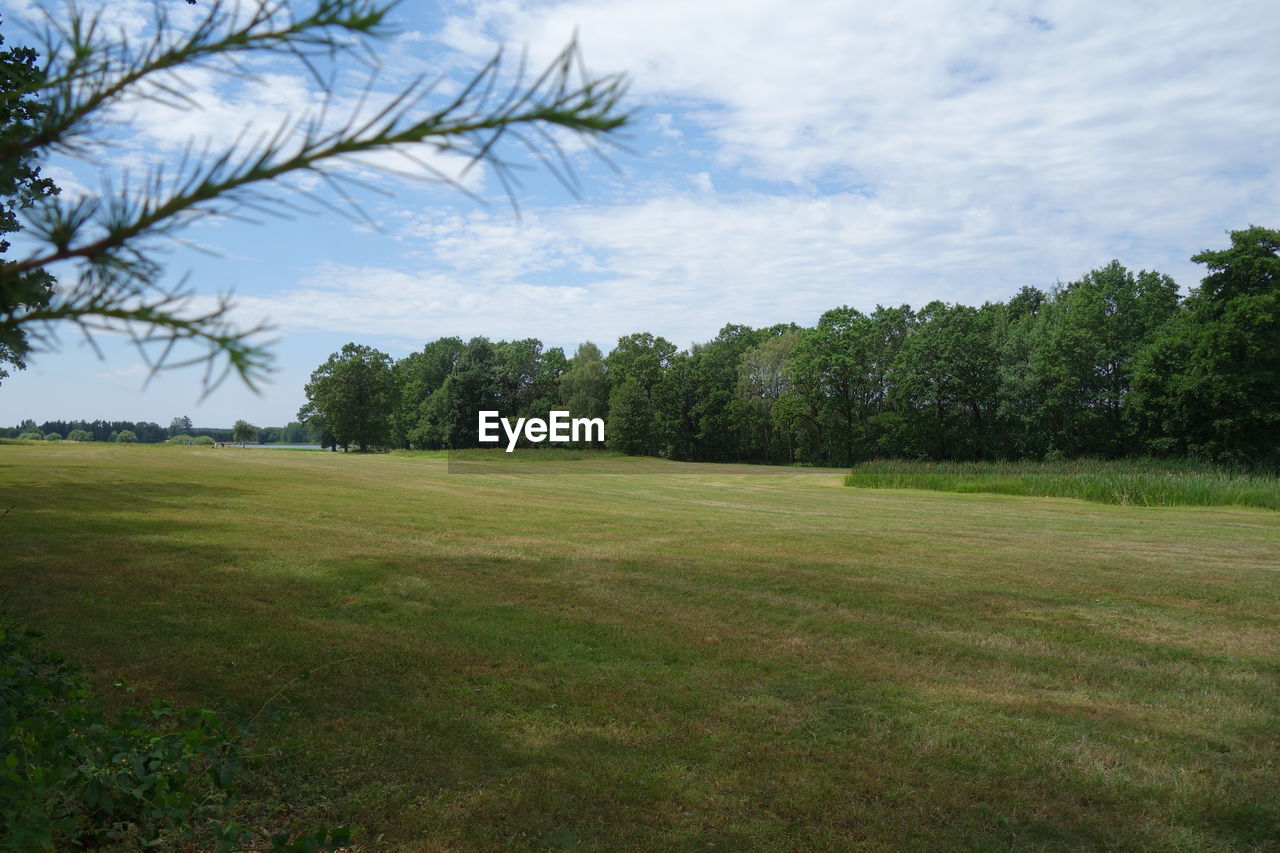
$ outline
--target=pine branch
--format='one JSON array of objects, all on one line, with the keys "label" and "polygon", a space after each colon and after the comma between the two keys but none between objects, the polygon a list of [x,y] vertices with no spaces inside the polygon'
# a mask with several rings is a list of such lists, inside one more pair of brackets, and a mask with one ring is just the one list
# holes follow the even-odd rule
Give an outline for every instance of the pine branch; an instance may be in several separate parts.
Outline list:
[{"label": "pine branch", "polygon": [[[268,53],[298,60],[325,93],[320,111],[295,122],[287,119],[246,147],[243,136],[225,150],[195,152],[189,143],[174,170],[155,166],[135,190],[123,174],[120,189],[71,202],[51,198],[38,200],[26,215],[29,232],[43,245],[24,259],[0,265],[0,332],[53,341],[58,325],[74,324],[93,342],[94,332],[124,332],[154,370],[226,358],[226,371],[206,374],[207,389],[233,371],[252,387],[267,369],[267,351],[253,339],[264,327],[240,331],[230,320],[231,300],[222,296],[213,311],[189,313],[194,292],[180,288],[166,291],[157,284],[163,271],[148,253],[156,238],[180,240],[176,233],[204,215],[242,218],[242,209],[284,217],[305,208],[281,193],[280,181],[294,174],[316,174],[349,209],[369,219],[341,184],[361,183],[342,169],[356,166],[402,177],[405,171],[367,162],[360,155],[389,151],[421,169],[420,179],[444,182],[470,195],[469,190],[413,153],[423,144],[491,167],[514,204],[512,167],[498,152],[508,136],[526,149],[572,192],[577,188],[571,162],[547,127],[557,127],[596,141],[625,124],[629,115],[620,108],[627,82],[620,75],[592,78],[584,72],[576,43],[570,43],[539,77],[526,82],[523,57],[513,78],[504,77],[502,53],[493,56],[443,108],[425,108],[439,81],[416,80],[365,116],[367,99],[376,90],[377,68],[372,70],[361,98],[343,121],[333,122],[337,101],[333,79],[325,80],[313,60],[323,56],[331,63],[356,53],[365,40],[389,35],[386,17],[395,4],[370,0],[317,0],[307,15],[296,15],[284,0],[260,0],[245,9],[216,0],[186,33],[180,33],[162,6],[157,6],[153,36],[137,44],[106,37],[103,17],[73,10],[65,23],[46,12],[46,64],[40,86],[0,78],[0,101],[16,103],[35,95],[43,107],[37,119],[2,137],[0,163],[38,151],[80,151],[104,109],[134,97],[186,108],[195,106],[174,75],[180,69],[209,65],[234,76],[247,76],[240,59]],[[77,282],[44,301],[18,299],[24,280],[69,262],[81,266]],[[177,344],[204,344],[206,355],[176,363],[170,360]],[[307,197],[315,206],[345,212],[319,193]]]}]

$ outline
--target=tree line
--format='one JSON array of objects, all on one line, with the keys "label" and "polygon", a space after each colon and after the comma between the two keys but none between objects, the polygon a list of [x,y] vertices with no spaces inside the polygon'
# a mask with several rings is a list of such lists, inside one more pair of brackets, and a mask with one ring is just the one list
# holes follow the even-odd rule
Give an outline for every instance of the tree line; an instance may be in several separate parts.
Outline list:
[{"label": "tree line", "polygon": [[607,355],[587,341],[571,357],[534,339],[507,341],[445,337],[398,361],[368,346],[349,344],[313,372],[299,420],[315,429],[326,446],[461,448],[477,446],[476,413],[490,408],[510,417],[546,417],[550,409],[567,409],[576,417],[605,417],[610,448],[683,460],[846,465],[879,456],[939,460],[1155,456],[1195,457],[1231,464],[1275,465],[1280,453],[1280,232],[1252,226],[1230,234],[1231,247],[1193,256],[1209,273],[1186,298],[1169,276],[1153,271],[1132,272],[1117,260],[1048,291],[1026,286],[1010,299],[976,307],[935,301],[921,308],[880,306],[868,313],[846,306],[824,312],[814,327],[726,325],[714,339],[683,350],[648,331],[624,336]]},{"label": "tree line", "polygon": [[67,440],[89,442],[143,443],[185,443],[204,437],[219,442],[243,441],[267,444],[311,444],[319,442],[319,436],[310,428],[300,423],[292,422],[282,427],[258,427],[239,420],[233,428],[211,427],[194,427],[189,416],[174,417],[167,428],[150,421],[52,420],[37,424],[33,419],[26,419],[14,427],[0,429],[0,438],[18,438],[30,440]]}]

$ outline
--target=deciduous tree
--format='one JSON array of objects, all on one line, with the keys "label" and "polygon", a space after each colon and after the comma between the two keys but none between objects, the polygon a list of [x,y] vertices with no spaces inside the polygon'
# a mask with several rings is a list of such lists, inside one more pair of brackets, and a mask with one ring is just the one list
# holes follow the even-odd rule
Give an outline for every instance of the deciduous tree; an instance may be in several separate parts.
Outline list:
[{"label": "deciduous tree", "polygon": [[257,442],[260,431],[258,427],[242,419],[237,421],[233,424],[232,433],[232,441],[243,444],[251,442]]},{"label": "deciduous tree", "polygon": [[299,419],[318,431],[327,432],[346,450],[355,443],[365,450],[387,446],[390,439],[390,417],[394,401],[394,380],[389,356],[371,347],[348,343],[313,372],[305,388],[307,403],[299,410]]},{"label": "deciduous tree", "polygon": [[1209,269],[1200,286],[1185,301],[1183,308],[1137,358],[1133,382],[1133,400],[1130,415],[1150,448],[1158,452],[1202,456],[1230,463],[1280,463],[1280,232],[1255,226],[1230,233],[1231,248],[1201,252],[1191,259]]}]

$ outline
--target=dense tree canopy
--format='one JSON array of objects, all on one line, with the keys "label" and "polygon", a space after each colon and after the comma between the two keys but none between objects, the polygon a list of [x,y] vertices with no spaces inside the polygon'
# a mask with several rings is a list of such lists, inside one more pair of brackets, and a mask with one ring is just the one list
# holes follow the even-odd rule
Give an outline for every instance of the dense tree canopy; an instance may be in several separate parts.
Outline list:
[{"label": "dense tree canopy", "polygon": [[1154,451],[1201,456],[1239,462],[1280,461],[1280,253],[1280,232],[1256,227],[1232,233],[1230,249],[1202,252],[1191,259],[1208,267],[1209,273],[1164,328],[1141,351],[1136,360],[1130,419]]},{"label": "dense tree canopy", "polygon": [[[430,448],[476,446],[476,412],[494,408],[507,417],[542,417],[558,406],[578,417],[604,417],[608,446],[625,452],[699,461],[797,462],[841,466],[877,456],[937,459],[1043,458],[1047,456],[1165,454],[1191,455],[1229,462],[1273,465],[1280,458],[1280,234],[1256,227],[1231,234],[1231,248],[1194,256],[1210,270],[1202,285],[1184,300],[1170,277],[1151,271],[1134,272],[1115,261],[1048,292],[1026,286],[1007,301],[973,307],[935,301],[920,308],[879,306],[868,314],[846,305],[823,313],[813,328],[725,326],[713,340],[683,350],[648,331],[624,335],[606,356],[592,343],[581,344],[571,359],[537,341],[442,338],[394,364],[378,353],[384,393],[367,399],[369,417],[387,419],[391,445]],[[340,374],[333,360],[316,372],[338,387]],[[368,350],[350,344],[343,353]],[[318,408],[307,417],[322,423]]]}]

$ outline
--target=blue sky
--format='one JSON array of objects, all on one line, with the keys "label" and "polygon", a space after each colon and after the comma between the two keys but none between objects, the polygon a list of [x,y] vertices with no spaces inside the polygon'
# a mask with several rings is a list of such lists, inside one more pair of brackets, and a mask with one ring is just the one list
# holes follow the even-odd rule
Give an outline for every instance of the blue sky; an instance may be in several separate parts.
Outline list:
[{"label": "blue sky", "polygon": [[[576,33],[592,71],[628,73],[635,116],[610,171],[587,151],[574,151],[582,189],[576,199],[543,173],[527,173],[517,219],[492,172],[476,169],[464,180],[486,205],[443,186],[377,177],[380,194],[361,199],[380,228],[357,227],[334,213],[257,225],[208,219],[183,235],[218,256],[177,248],[165,256],[169,281],[183,276],[204,295],[234,289],[243,321],[274,323],[276,371],[258,395],[231,381],[203,401],[197,372],[166,373],[144,388],[145,367],[119,339],[102,339],[102,362],[68,329],[59,351],[40,353],[0,387],[0,421],[93,418],[167,421],[184,413],[203,426],[227,425],[238,418],[273,426],[294,419],[309,372],[348,340],[373,345],[399,358],[437,336],[536,337],[570,351],[584,339],[608,349],[621,334],[649,330],[683,346],[712,337],[723,324],[811,323],[832,306],[998,300],[1028,283],[1048,288],[1116,258],[1132,268],[1157,268],[1190,288],[1201,275],[1188,256],[1226,243],[1225,231],[1253,224],[1280,227],[1280,95],[1275,85],[1280,21],[1271,2],[924,2],[912,3],[620,0],[505,2],[403,3],[395,13],[400,35],[380,46],[386,92],[415,73],[450,71],[459,80],[502,45],[545,63]],[[204,108],[175,113],[146,101],[118,111],[111,144],[88,161],[56,160],[48,170],[71,193],[100,186],[101,175],[173,157],[189,137],[228,145],[244,127],[266,128],[319,102],[314,83],[296,67],[273,63],[247,83],[198,72],[184,80]],[[108,12],[126,31],[143,32],[149,3],[117,0]],[[9,43],[32,4],[9,4]]]}]

